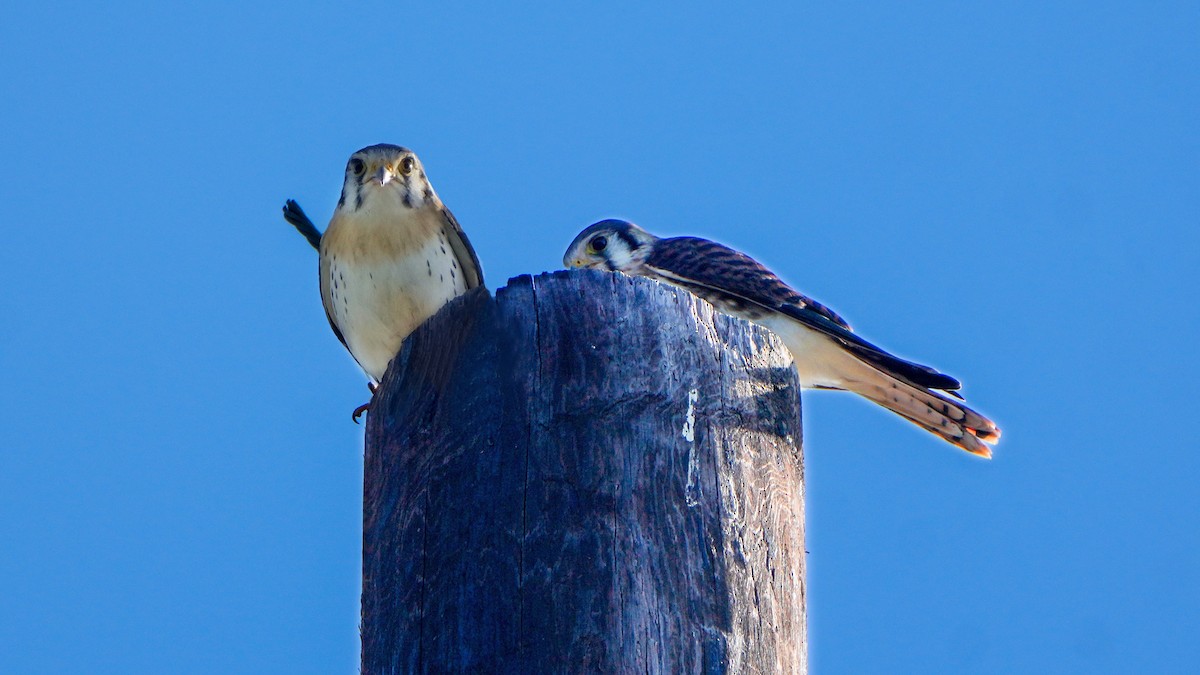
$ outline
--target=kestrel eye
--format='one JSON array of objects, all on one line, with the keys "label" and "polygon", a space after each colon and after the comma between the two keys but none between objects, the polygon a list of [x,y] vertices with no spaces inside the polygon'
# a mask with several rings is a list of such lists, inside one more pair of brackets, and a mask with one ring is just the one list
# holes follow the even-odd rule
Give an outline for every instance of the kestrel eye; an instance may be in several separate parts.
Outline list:
[{"label": "kestrel eye", "polygon": [[350,171],[356,176],[362,176],[365,171],[365,163],[360,159],[354,158],[350,160]]},{"label": "kestrel eye", "polygon": [[400,172],[405,175],[411,174],[415,166],[415,161],[413,157],[407,156],[401,160],[400,167]]},{"label": "kestrel eye", "polygon": [[589,247],[593,253],[598,253],[604,251],[607,245],[607,238],[603,236],[596,236],[589,243]]}]

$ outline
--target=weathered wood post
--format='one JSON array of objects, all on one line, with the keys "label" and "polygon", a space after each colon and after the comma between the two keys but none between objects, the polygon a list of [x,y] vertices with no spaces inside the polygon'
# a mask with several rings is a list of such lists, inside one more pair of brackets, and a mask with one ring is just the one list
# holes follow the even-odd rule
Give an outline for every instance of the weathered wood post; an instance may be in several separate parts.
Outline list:
[{"label": "weathered wood post", "polygon": [[362,673],[804,673],[806,669],[804,503],[799,392],[785,347],[766,331],[723,315],[684,292],[647,280],[592,271],[515,278],[493,298],[481,289],[455,301],[409,338],[380,387],[366,427],[362,647]]}]

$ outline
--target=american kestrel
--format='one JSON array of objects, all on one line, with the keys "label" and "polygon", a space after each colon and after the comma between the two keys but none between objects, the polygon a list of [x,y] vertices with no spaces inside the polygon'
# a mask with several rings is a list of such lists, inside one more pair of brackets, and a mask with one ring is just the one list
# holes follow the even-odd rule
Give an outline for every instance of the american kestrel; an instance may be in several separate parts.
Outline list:
[{"label": "american kestrel", "polygon": [[602,269],[651,278],[677,285],[710,302],[720,311],[757,323],[777,334],[791,350],[802,387],[855,392],[967,451],[983,457],[991,457],[991,447],[1001,436],[995,423],[960,402],[959,381],[932,368],[899,358],[855,335],[846,321],[829,309],[794,290],[764,266],[748,256],[723,245],[696,237],[657,238],[634,224],[620,220],[605,220],[587,227],[572,242],[563,258],[565,266]]},{"label": "american kestrel", "polygon": [[396,145],[378,144],[356,151],[348,160],[340,199],[326,231],[320,235],[293,201],[284,208],[285,217],[319,249],[319,280],[323,306],[334,333],[376,385],[408,335],[452,299],[484,283],[478,257],[458,222],[436,195],[418,158],[412,151]]}]

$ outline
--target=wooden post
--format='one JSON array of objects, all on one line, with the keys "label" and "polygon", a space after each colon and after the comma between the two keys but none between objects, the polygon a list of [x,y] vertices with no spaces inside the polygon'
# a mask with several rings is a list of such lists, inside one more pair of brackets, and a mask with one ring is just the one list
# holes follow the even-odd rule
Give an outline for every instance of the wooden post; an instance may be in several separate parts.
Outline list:
[{"label": "wooden post", "polygon": [[722,315],[685,292],[648,280],[597,272],[563,272],[515,279],[493,299],[481,288],[453,302],[409,338],[382,383],[369,416],[366,435],[362,620],[362,673],[805,673],[806,667],[804,511],[799,390],[785,346],[762,328]]}]

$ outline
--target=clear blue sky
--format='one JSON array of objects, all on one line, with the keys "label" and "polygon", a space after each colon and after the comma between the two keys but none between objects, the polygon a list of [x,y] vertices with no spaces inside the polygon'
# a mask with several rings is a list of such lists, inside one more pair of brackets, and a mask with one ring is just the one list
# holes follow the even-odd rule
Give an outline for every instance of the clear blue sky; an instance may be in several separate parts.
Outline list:
[{"label": "clear blue sky", "polygon": [[485,9],[436,9],[403,3],[13,4],[0,25],[0,282],[0,671],[14,673],[356,673],[362,432],[347,416],[367,395],[363,377],[330,332],[319,304],[314,252],[279,219],[281,202],[296,197],[323,226],[333,209],[348,154],[367,143],[393,142],[414,148],[477,248],[492,289],[514,275],[555,269],[575,232],[600,217],[626,217],[657,233],[707,235],[751,253],[842,314],[867,338],[964,379],[968,399],[1001,422],[1005,435],[993,463],[977,461],[848,394],[805,395],[811,637],[813,673],[1182,672],[1200,661],[1200,510],[1196,399],[1200,240],[1200,7],[1195,2],[827,3],[679,4],[670,9],[615,1],[590,9],[487,3]]}]

